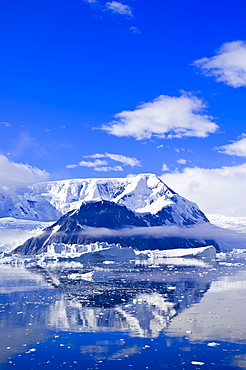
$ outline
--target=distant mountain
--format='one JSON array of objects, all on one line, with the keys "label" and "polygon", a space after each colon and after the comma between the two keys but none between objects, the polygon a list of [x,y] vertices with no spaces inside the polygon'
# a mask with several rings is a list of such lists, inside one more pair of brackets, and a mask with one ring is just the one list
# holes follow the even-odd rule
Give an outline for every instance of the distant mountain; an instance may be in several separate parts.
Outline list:
[{"label": "distant mountain", "polygon": [[37,193],[34,189],[34,185],[30,186],[25,186],[22,184],[16,183],[12,182],[14,183],[4,185],[0,185],[0,218],[7,217],[12,217],[16,219],[21,219],[41,221],[52,221],[57,220],[63,214],[51,204],[48,197],[42,195]]},{"label": "distant mountain", "polygon": [[195,223],[206,222],[208,221],[204,214],[200,211],[196,204],[191,202],[180,196],[172,190],[156,176],[152,174],[142,174],[125,178],[107,179],[79,179],[56,181],[44,182],[31,185],[25,187],[16,185],[0,186],[0,217],[13,217],[23,219],[46,221],[56,221],[60,217],[70,211],[79,208],[84,202],[105,200],[124,205],[129,209],[139,214],[149,213],[150,214],[156,214],[161,211],[166,214],[165,218],[167,223],[181,225],[191,225]]}]

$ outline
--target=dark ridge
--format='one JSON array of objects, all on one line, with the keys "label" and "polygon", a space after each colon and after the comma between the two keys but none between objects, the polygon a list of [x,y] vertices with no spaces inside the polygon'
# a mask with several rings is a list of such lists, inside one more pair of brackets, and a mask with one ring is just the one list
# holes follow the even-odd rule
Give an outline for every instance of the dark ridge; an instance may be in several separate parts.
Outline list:
[{"label": "dark ridge", "polygon": [[[27,254],[38,254],[46,252],[48,245],[54,243],[77,244],[87,244],[97,242],[119,243],[122,247],[131,247],[139,250],[154,249],[159,249],[188,248],[212,245],[219,251],[219,247],[215,240],[201,240],[176,237],[168,237],[156,238],[152,236],[114,236],[107,235],[103,236],[93,235],[85,232],[87,227],[100,228],[104,228],[114,230],[121,230],[127,227],[138,227],[159,226],[167,224],[176,224],[171,214],[171,207],[164,208],[155,215],[149,213],[144,215],[138,214],[130,210],[126,206],[107,201],[99,201],[97,202],[89,202],[82,205],[78,210],[69,212],[52,225],[46,228],[39,236],[30,238],[26,242],[15,249],[12,253]],[[184,219],[184,225],[194,225],[195,223],[190,219]],[[204,221],[208,220],[204,217]]]}]

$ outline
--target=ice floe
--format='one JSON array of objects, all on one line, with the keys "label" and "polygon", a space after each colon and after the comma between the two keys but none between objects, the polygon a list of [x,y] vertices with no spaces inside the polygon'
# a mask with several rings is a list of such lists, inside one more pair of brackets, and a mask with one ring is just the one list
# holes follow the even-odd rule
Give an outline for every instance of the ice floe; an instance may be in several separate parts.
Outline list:
[{"label": "ice floe", "polygon": [[88,259],[110,263],[110,261],[128,261],[132,260],[147,261],[148,265],[154,265],[155,263],[162,264],[170,263],[180,265],[201,265],[204,263],[201,259],[215,259],[216,255],[216,251],[213,246],[209,246],[197,248],[158,250],[152,250],[138,251],[131,248],[124,248],[117,244],[109,244],[105,242],[97,242],[84,245],[74,244],[69,245],[61,243],[54,243],[48,246],[47,252],[41,255],[27,257],[4,252],[0,253],[0,264],[21,264],[25,265],[30,264],[41,264],[53,261],[59,262],[60,261],[82,261]]}]

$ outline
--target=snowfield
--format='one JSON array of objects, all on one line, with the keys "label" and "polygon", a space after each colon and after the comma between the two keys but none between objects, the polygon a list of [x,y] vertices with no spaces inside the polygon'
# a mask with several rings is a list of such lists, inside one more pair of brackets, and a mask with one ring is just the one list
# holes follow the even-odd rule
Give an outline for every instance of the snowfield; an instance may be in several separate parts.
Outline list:
[{"label": "snowfield", "polygon": [[8,252],[12,250],[19,245],[24,242],[29,238],[37,235],[46,227],[50,225],[50,222],[43,222],[30,220],[16,219],[12,217],[5,217],[0,219],[0,252]]},{"label": "snowfield", "polygon": [[211,223],[219,227],[236,231],[242,233],[246,233],[246,217],[236,217],[232,216],[232,217],[215,214],[210,214],[206,216],[208,217],[208,218]]}]

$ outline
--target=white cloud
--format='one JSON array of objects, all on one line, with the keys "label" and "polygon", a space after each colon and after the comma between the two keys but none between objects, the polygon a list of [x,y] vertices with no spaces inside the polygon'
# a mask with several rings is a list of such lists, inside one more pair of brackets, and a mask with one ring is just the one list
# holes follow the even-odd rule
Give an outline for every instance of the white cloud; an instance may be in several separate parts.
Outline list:
[{"label": "white cloud", "polygon": [[124,15],[133,16],[132,12],[129,6],[121,3],[119,2],[113,1],[111,2],[107,2],[105,5],[107,9],[112,11],[112,12]]},{"label": "white cloud", "polygon": [[106,125],[103,125],[102,129],[113,135],[120,137],[125,136],[133,137],[139,140],[149,138],[153,135],[164,138],[198,137],[203,138],[216,131],[218,127],[213,121],[213,117],[209,116],[204,113],[206,106],[205,102],[195,96],[184,94],[179,97],[173,97],[162,95],[150,102],[141,104],[133,111],[123,111],[115,115],[115,120]]},{"label": "white cloud", "polygon": [[107,166],[109,167],[105,166],[101,166],[103,167],[95,167],[94,170],[97,171],[102,172],[117,171],[123,171],[123,168],[120,166],[112,166],[114,167]]},{"label": "white cloud", "polygon": [[108,158],[117,162],[123,163],[125,165],[129,165],[133,167],[136,166],[140,166],[140,163],[136,158],[132,157],[128,157],[123,155],[117,154],[107,153],[107,152],[102,154],[96,153],[92,155],[86,156],[83,157],[86,158]]},{"label": "white cloud", "polygon": [[[229,155],[233,155],[241,157],[246,157],[246,137],[243,137],[243,138],[230,144],[229,144],[216,148],[220,153],[228,154]],[[245,136],[244,133],[243,136]]]},{"label": "white cloud", "polygon": [[105,153],[106,157],[107,157],[113,160],[124,164],[125,165],[130,165],[132,167],[136,166],[140,166],[140,163],[136,158],[132,157],[127,157],[123,155],[115,154]]},{"label": "white cloud", "polygon": [[232,167],[226,167],[211,169],[206,169],[197,167],[193,168],[186,167],[182,172],[163,174],[161,178],[166,184],[181,195],[192,201],[196,202],[204,213],[215,213],[230,216],[246,216],[246,199],[245,195],[246,183],[246,162],[244,164]]},{"label": "white cloud", "polygon": [[217,82],[223,82],[226,84],[235,88],[246,86],[246,42],[242,41],[236,41],[223,44],[217,52],[216,55],[210,58],[203,58],[195,61],[193,64],[201,69],[204,75],[209,76],[215,77]]},{"label": "white cloud", "polygon": [[6,127],[11,127],[11,125],[7,122],[0,122],[0,125],[4,125]]},{"label": "white cloud", "polygon": [[105,154],[103,154],[95,153],[95,154],[83,156],[85,158],[104,158],[105,156]]},{"label": "white cloud", "polygon": [[46,171],[38,169],[38,168],[30,166],[31,165],[26,164],[11,162],[8,158],[3,155],[0,155],[0,183],[5,183],[10,181],[14,181],[24,183],[33,183],[46,180],[49,176],[49,175]]},{"label": "white cloud", "polygon": [[69,165],[66,165],[66,168],[71,169],[69,168],[74,168],[78,167],[78,164],[73,164]]},{"label": "white cloud", "polygon": [[98,166],[107,165],[108,163],[107,161],[103,160],[97,160],[93,161],[81,161],[77,164],[71,164],[66,166],[66,168],[75,168],[80,166],[81,167],[89,167],[93,168]]},{"label": "white cloud", "polygon": [[80,161],[78,165],[82,167],[93,167],[93,168],[98,166],[107,165],[108,163],[107,161],[103,160],[96,160],[92,162],[90,161]]},{"label": "white cloud", "polygon": [[179,153],[184,152],[192,153],[194,152],[190,149],[180,148],[174,148],[175,152]]},{"label": "white cloud", "polygon": [[108,165],[108,161],[100,159],[103,158],[108,158],[116,162],[119,162],[126,166],[127,165],[131,166],[132,167],[136,166],[140,166],[140,162],[137,159],[133,157],[128,157],[123,155],[117,154],[107,153],[107,152],[102,154],[98,153],[82,157],[87,158],[96,159],[93,161],[81,161],[77,164],[71,164],[66,166],[66,168],[70,169],[75,168],[80,166],[83,167],[93,168],[96,171],[100,172],[119,171],[123,171],[123,170],[122,166],[116,165],[118,166],[106,166]]},{"label": "white cloud", "polygon": [[165,164],[163,164],[162,167],[162,172],[168,172],[169,170],[168,166]]},{"label": "white cloud", "polygon": [[177,163],[180,164],[186,164],[187,160],[182,158],[181,158],[177,160]]},{"label": "white cloud", "polygon": [[140,34],[140,30],[136,27],[130,27],[129,29],[132,33],[136,34]]}]

